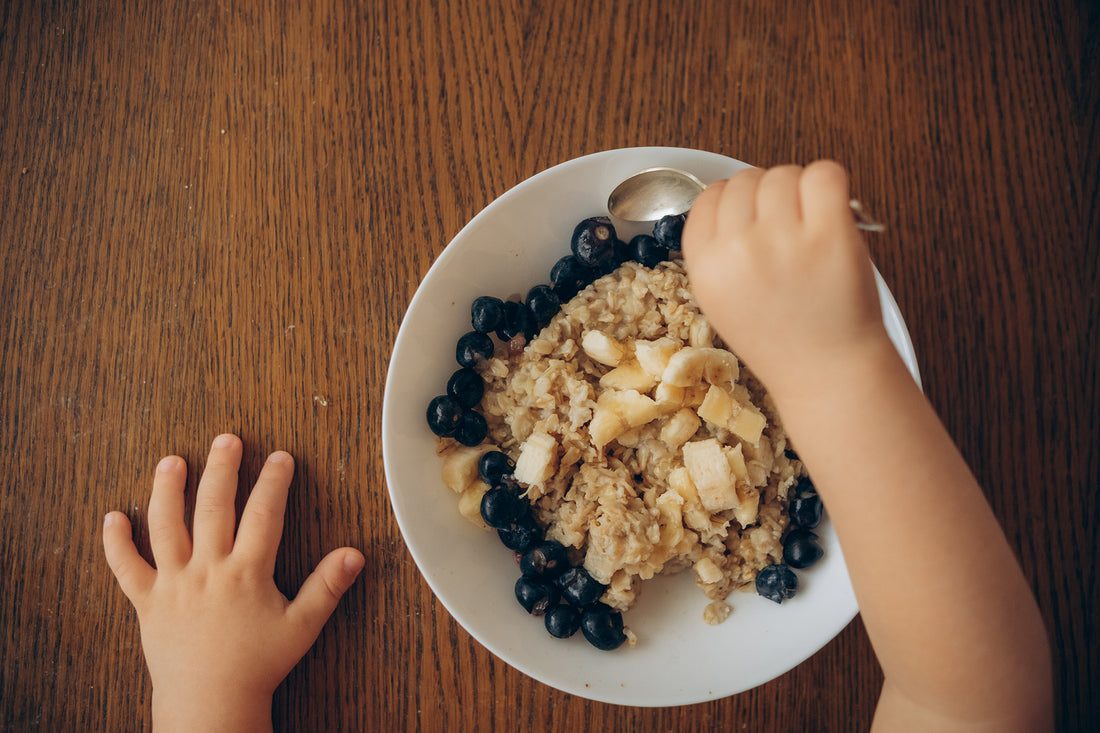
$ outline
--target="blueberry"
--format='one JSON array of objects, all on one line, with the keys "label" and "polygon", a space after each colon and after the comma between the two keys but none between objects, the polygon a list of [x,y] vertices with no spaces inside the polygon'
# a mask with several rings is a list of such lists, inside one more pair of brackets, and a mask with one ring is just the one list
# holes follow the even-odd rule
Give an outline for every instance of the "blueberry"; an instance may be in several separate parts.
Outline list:
[{"label": "blueberry", "polygon": [[497,486],[503,477],[512,473],[514,469],[514,463],[508,455],[500,451],[489,451],[480,457],[478,463],[478,474],[480,479],[490,486]]},{"label": "blueberry", "polygon": [[549,285],[541,284],[533,287],[529,292],[526,299],[526,305],[536,325],[540,329],[548,325],[550,321],[561,309],[561,300]]},{"label": "blueberry", "polygon": [[471,447],[479,445],[487,437],[488,427],[485,418],[475,410],[465,410],[453,436],[459,443]]},{"label": "blueberry", "polygon": [[798,482],[790,493],[793,498],[804,498],[817,495],[816,489],[809,477],[804,476],[800,478]]},{"label": "blueberry", "polygon": [[507,527],[498,529],[498,535],[501,541],[508,549],[518,552],[524,552],[541,538],[541,531],[534,519],[528,513]]},{"label": "blueberry", "polygon": [[669,250],[680,250],[682,233],[686,219],[684,214],[664,216],[654,224],[653,235],[657,242]]},{"label": "blueberry", "polygon": [[503,341],[509,341],[518,334],[523,334],[530,339],[535,333],[535,323],[529,310],[524,304],[514,301],[506,301],[504,305],[504,317],[501,325],[496,332],[498,337]]},{"label": "blueberry", "polygon": [[654,237],[641,233],[630,240],[629,247],[631,258],[646,267],[652,268],[669,258],[669,249],[658,243]]},{"label": "blueberry", "polygon": [[521,572],[525,575],[550,579],[559,575],[569,567],[569,560],[565,547],[556,541],[546,540],[531,547],[521,556],[520,563]]},{"label": "blueberry", "polygon": [[503,318],[503,300],[492,296],[482,296],[475,299],[471,305],[471,324],[475,331],[488,334],[498,329]]},{"label": "blueberry", "polygon": [[573,606],[566,604],[560,604],[551,608],[545,613],[544,622],[547,632],[552,636],[563,639],[573,636],[580,627],[582,618],[580,610]]},{"label": "blueberry", "polygon": [[571,249],[572,253],[582,265],[598,269],[614,257],[614,244],[616,240],[615,230],[610,220],[606,217],[593,217],[580,221],[575,228],[571,240]]},{"label": "blueberry", "polygon": [[524,517],[529,507],[526,499],[505,487],[497,486],[487,490],[483,496],[480,507],[481,516],[490,527],[497,529],[507,529]]},{"label": "blueberry", "polygon": [[484,392],[484,380],[473,368],[463,367],[452,374],[447,384],[447,394],[459,403],[463,408],[472,408],[480,402]]},{"label": "blueberry", "polygon": [[794,596],[798,587],[798,579],[790,568],[782,564],[773,564],[762,569],[758,574],[755,582],[757,593],[767,599],[779,603]]},{"label": "blueberry", "polygon": [[602,650],[612,650],[617,648],[626,640],[621,613],[614,611],[604,604],[599,603],[582,613],[581,629],[586,639],[594,646]]},{"label": "blueberry", "polygon": [[524,609],[532,615],[539,616],[544,614],[557,603],[558,593],[552,584],[535,579],[523,576],[516,581],[514,591],[517,600]]},{"label": "blueberry", "polygon": [[492,339],[486,334],[475,331],[471,331],[459,338],[456,347],[456,359],[462,367],[475,367],[479,358],[488,360],[493,354],[494,348]]},{"label": "blueberry", "polygon": [[562,303],[567,302],[596,279],[598,273],[594,270],[583,265],[572,255],[567,255],[558,260],[552,269],[550,275],[551,285]]},{"label": "blueberry", "polygon": [[453,435],[461,422],[464,409],[454,398],[446,395],[436,396],[431,400],[427,409],[427,422],[432,432],[441,437],[449,437]]},{"label": "blueberry", "polygon": [[787,565],[796,569],[803,569],[812,565],[822,557],[824,551],[817,542],[815,534],[806,529],[795,529],[790,531],[784,541],[783,558]]},{"label": "blueberry", "polygon": [[582,608],[592,605],[603,595],[607,587],[597,581],[582,567],[574,567],[565,571],[557,580],[558,585],[562,592],[563,597],[571,603]]},{"label": "blueberry", "polygon": [[812,529],[818,525],[822,517],[823,506],[819,496],[815,494],[798,497],[791,500],[789,508],[789,514],[792,525],[803,528]]}]

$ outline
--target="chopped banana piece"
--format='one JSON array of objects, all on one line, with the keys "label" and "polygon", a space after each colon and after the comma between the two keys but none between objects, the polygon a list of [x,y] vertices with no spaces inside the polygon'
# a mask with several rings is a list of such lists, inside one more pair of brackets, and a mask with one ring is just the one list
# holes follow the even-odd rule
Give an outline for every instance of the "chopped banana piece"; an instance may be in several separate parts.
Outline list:
[{"label": "chopped banana piece", "polygon": [[731,389],[739,376],[739,367],[736,357],[728,350],[709,347],[685,347],[673,354],[661,378],[665,382],[678,386],[689,387],[705,381],[715,385],[728,385]]},{"label": "chopped banana piece", "polygon": [[699,406],[697,411],[700,418],[720,427],[729,428],[736,413],[740,411],[740,407],[729,392],[719,386],[713,385],[709,388],[703,401]]},{"label": "chopped banana piece", "polygon": [[689,339],[690,346],[695,347],[709,347],[713,346],[715,334],[714,329],[706,318],[700,314],[692,322],[690,326]]},{"label": "chopped banana piece", "polygon": [[581,343],[581,347],[586,354],[594,360],[605,365],[613,367],[618,366],[626,352],[623,345],[613,338],[602,332],[593,330],[584,334]]},{"label": "chopped banana piece", "polygon": [[755,444],[759,442],[766,424],[766,417],[757,409],[751,406],[742,406],[728,426],[730,430],[743,440]]},{"label": "chopped banana piece", "polygon": [[458,509],[461,515],[472,523],[488,530],[488,526],[484,521],[480,509],[483,496],[490,487],[484,482],[479,480],[461,493],[458,503]]},{"label": "chopped banana piece", "polygon": [[642,392],[647,392],[657,384],[657,377],[651,374],[643,368],[637,360],[623,361],[617,366],[602,376],[599,380],[601,387],[622,390],[630,389]]},{"label": "chopped banana piece", "polygon": [[710,512],[717,512],[735,508],[739,502],[736,489],[736,482],[728,460],[719,442],[714,438],[686,443],[682,449],[684,463],[692,482],[696,488],[702,505]]},{"label": "chopped banana piece", "polygon": [[673,354],[677,352],[681,347],[677,341],[669,337],[663,337],[656,340],[637,340],[634,344],[634,350],[635,356],[641,368],[656,379],[662,376]]},{"label": "chopped banana piece", "polygon": [[670,417],[661,430],[660,440],[673,450],[677,450],[697,432],[701,424],[699,417],[692,409],[682,408]]},{"label": "chopped banana piece", "polygon": [[723,574],[716,562],[712,559],[708,557],[703,557],[694,564],[694,569],[700,581],[704,583],[717,583],[723,578]]},{"label": "chopped banana piece", "polygon": [[555,439],[547,433],[540,431],[532,434],[521,446],[519,456],[516,461],[514,476],[517,481],[530,485],[540,485],[553,475],[558,465],[558,445]]},{"label": "chopped banana piece", "polygon": [[674,409],[678,408],[684,403],[685,395],[685,388],[674,386],[665,382],[661,382],[656,385],[653,394],[653,398],[661,407],[666,409],[670,408]]},{"label": "chopped banana piece", "polygon": [[601,448],[628,430],[645,424],[657,418],[662,413],[659,407],[653,399],[634,390],[607,390],[599,396],[589,427],[589,432],[595,446]]},{"label": "chopped banana piece", "polygon": [[461,493],[479,480],[478,473],[478,461],[483,454],[497,448],[486,443],[473,447],[469,447],[456,443],[453,448],[444,453],[441,470],[441,477],[444,484],[454,492]]}]

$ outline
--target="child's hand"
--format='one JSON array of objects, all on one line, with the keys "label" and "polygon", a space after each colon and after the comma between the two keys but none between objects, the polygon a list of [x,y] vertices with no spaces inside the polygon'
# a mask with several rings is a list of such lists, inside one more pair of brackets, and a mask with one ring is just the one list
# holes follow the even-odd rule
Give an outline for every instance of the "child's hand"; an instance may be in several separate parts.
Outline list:
[{"label": "child's hand", "polygon": [[243,445],[234,435],[222,435],[215,440],[197,490],[193,542],[184,520],[185,463],[180,457],[166,457],[157,467],[147,515],[155,569],[142,558],[131,539],[131,526],[124,513],[112,512],[106,515],[103,540],[107,560],[120,586],[137,610],[144,650],[153,684],[153,718],[157,730],[269,730],[271,697],[276,687],[314,642],[320,630],[364,565],[363,555],[350,547],[333,551],[322,560],[293,601],[288,601],[272,581],[276,554],[281,539],[287,494],[293,473],[293,459],[285,452],[272,453],[263,468],[236,528],[235,498]]},{"label": "child's hand", "polygon": [[853,357],[869,346],[878,347],[889,341],[884,328],[870,260],[850,208],[846,173],[838,164],[822,161],[805,167],[785,166],[768,170],[746,169],[728,180],[710,185],[695,202],[683,232],[683,253],[694,293],[701,307],[731,349],[777,394],[785,391],[793,379],[804,379],[813,372],[815,364]]}]

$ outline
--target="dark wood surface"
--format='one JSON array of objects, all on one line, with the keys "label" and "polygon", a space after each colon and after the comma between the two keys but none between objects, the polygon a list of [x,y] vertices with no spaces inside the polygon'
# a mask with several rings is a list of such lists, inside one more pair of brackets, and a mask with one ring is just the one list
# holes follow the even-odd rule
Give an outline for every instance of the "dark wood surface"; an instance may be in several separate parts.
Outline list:
[{"label": "dark wood surface", "polygon": [[82,3],[9,0],[0,6],[0,337],[3,343],[0,484],[0,731],[148,730],[150,693],[135,616],[102,559],[99,531],[104,512],[124,508],[141,528],[155,461],[178,452],[197,470],[215,433],[234,430],[246,441],[245,477],[254,476],[266,452],[285,447],[299,460],[276,580],[295,589],[324,551],[345,543],[364,548],[369,565],[311,651],[276,694],[273,717],[279,730],[860,730],[870,722],[882,676],[858,619],[806,663],[769,684],[728,699],[676,709],[637,709],[593,703],[543,686],[496,659],[461,629],[434,599],[405,548],[386,498],[381,451],[381,404],[388,356],[405,307],[435,257],[468,219],[506,189],[550,165],[603,149],[653,144],[705,148],[761,166],[833,156],[851,169],[855,192],[890,228],[872,241],[873,254],[908,322],[930,397],[978,475],[1035,589],[1055,649],[1059,722],[1064,730],[1096,730],[1099,681],[1097,629],[1098,347],[1098,12],[1094,3],[919,0],[809,2],[532,2],[528,0],[247,3],[179,0]]}]

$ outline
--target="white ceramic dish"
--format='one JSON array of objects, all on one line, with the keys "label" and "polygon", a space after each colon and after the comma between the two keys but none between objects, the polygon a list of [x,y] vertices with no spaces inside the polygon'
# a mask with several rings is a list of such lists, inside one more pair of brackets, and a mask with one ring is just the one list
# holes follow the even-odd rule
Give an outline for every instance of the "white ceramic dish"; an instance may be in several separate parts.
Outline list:
[{"label": "white ceramic dish", "polygon": [[[701,619],[707,601],[688,573],[646,581],[637,606],[625,615],[626,624],[638,635],[638,645],[604,653],[590,646],[580,634],[564,642],[548,636],[540,619],[529,616],[514,599],[513,585],[519,574],[511,555],[493,533],[476,528],[457,513],[457,497],[441,483],[434,436],[426,426],[425,411],[430,398],[445,391],[446,380],[455,369],[454,343],[469,327],[469,305],[483,293],[505,298],[548,280],[551,266],[568,251],[571,229],[584,217],[604,214],[607,195],[624,177],[653,166],[669,166],[691,171],[706,182],[729,176],[747,164],[713,153],[677,148],[635,148],[602,152],[563,163],[522,182],[491,203],[462,229],[437,259],[412,299],[397,337],[389,367],[383,406],[383,449],[386,478],[392,506],[409,551],[438,599],[464,628],[500,659],[547,685],[596,701],[639,706],[667,706],[694,703],[739,693],[781,675],[817,651],[850,622],[858,610],[839,545],[827,520],[818,531],[827,554],[814,568],[799,572],[799,595],[780,606],[748,592],[731,595],[734,614],[720,626],[707,626]],[[886,285],[877,278],[886,324],[899,351],[919,383],[915,357],[903,320]]]}]

